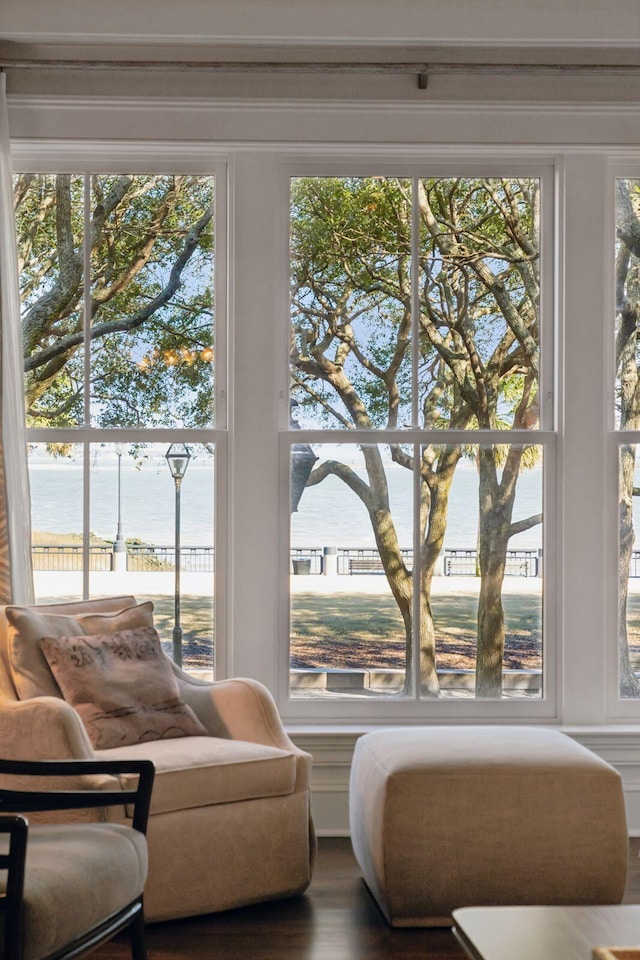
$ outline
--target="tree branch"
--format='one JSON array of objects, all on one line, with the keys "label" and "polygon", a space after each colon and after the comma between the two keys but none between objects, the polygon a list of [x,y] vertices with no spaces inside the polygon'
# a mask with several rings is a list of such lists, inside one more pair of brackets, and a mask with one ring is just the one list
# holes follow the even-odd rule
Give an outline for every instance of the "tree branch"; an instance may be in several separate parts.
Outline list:
[{"label": "tree branch", "polygon": [[361,500],[369,510],[371,503],[371,489],[350,467],[345,464],[332,460],[322,461],[318,466],[314,468],[307,482],[307,487],[316,485],[324,480],[327,476],[332,475],[336,476],[342,480]]},{"label": "tree branch", "polygon": [[[128,317],[118,321],[111,321],[95,324],[91,327],[89,335],[90,341],[96,340],[113,333],[130,331],[144,324],[155,312],[168,303],[180,285],[182,272],[196,249],[201,235],[213,216],[213,208],[209,207],[202,216],[192,227],[187,234],[183,248],[172,267],[167,284],[159,294],[150,300],[146,307]],[[77,348],[84,340],[83,331],[78,331],[61,338],[58,342],[25,359],[25,372],[33,371],[50,362],[55,358]]]},{"label": "tree branch", "polygon": [[510,524],[508,536],[510,538],[515,535],[526,531],[541,523],[543,519],[543,515],[540,513],[518,521],[516,521]]}]

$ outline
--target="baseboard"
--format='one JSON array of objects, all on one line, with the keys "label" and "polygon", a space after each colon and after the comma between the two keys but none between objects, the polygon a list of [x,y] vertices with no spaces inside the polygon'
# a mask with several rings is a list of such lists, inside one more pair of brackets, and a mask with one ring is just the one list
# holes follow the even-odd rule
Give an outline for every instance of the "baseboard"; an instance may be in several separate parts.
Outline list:
[{"label": "baseboard", "polygon": [[[349,837],[349,781],[351,760],[358,734],[324,730],[317,733],[291,734],[296,744],[313,755],[314,761],[311,783],[313,817],[318,837]],[[599,728],[567,728],[564,732],[610,763],[621,774],[626,808],[628,829],[630,837],[640,837],[640,728],[618,729],[603,727]]]}]

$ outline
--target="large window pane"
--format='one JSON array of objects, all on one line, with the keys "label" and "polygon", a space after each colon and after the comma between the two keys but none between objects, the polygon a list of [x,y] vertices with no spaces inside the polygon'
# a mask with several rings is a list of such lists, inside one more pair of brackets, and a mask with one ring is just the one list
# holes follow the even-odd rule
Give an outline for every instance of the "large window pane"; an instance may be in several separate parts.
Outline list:
[{"label": "large window pane", "polygon": [[[315,446],[306,468],[314,471],[298,502],[294,498],[291,525],[291,687],[293,696],[343,695],[364,696],[411,692],[412,664],[417,663],[422,696],[515,698],[542,697],[542,450],[538,446],[424,447],[421,451],[420,559],[417,603],[413,603],[413,456],[411,447]],[[292,491],[305,450],[304,444],[292,445]],[[416,608],[419,612],[419,630],[413,624]]]},{"label": "large window pane", "polygon": [[83,459],[81,445],[71,445],[35,443],[29,445],[29,472],[31,503],[32,547],[35,599],[39,602],[81,599],[83,594]]},{"label": "large window pane", "polygon": [[419,396],[421,424],[427,428],[489,429],[530,428],[538,426],[540,352],[539,181],[531,179],[436,178],[419,180],[417,199],[420,217],[420,351]]},{"label": "large window pane", "polygon": [[[320,445],[315,448],[318,482],[305,488],[291,515],[291,695],[295,697],[324,696],[369,696],[402,695],[405,691],[407,652],[411,648],[412,542],[412,472],[393,462],[388,448],[373,445],[361,446],[342,444],[334,446]],[[300,444],[292,447],[292,491],[295,485],[305,450]]]},{"label": "large window pane", "polygon": [[91,181],[92,232],[91,273],[92,322],[91,368],[92,422],[101,426],[207,426],[213,423],[213,179],[206,177],[184,176],[92,176]]},{"label": "large window pane", "polygon": [[[640,430],[640,392],[638,388],[640,369],[640,348],[638,332],[640,324],[639,291],[640,261],[638,238],[640,234],[640,180],[617,179],[616,188],[615,288],[616,425],[621,430]],[[640,697],[640,648],[636,594],[638,557],[635,548],[637,541],[637,495],[640,484],[635,443],[620,445],[618,494],[619,508],[619,688],[621,698]]]},{"label": "large window pane", "polygon": [[[193,176],[116,176],[91,176],[89,197],[91,274],[90,418],[92,425],[105,427],[210,426],[213,422],[213,178]],[[84,211],[86,182],[81,176],[23,174],[15,178],[14,189],[19,252],[28,426],[78,426],[84,423],[84,313],[85,291]]]},{"label": "large window pane", "polygon": [[616,180],[615,301],[616,402],[615,410],[616,424],[620,429],[640,430],[640,397],[638,389],[638,379],[640,371],[640,342],[638,336],[640,321],[639,295],[640,247],[640,180],[626,179]]},{"label": "large window pane", "polygon": [[[419,674],[417,688],[424,697],[541,698],[542,690],[542,448],[528,446],[422,447],[419,465],[421,476],[419,597],[413,602],[413,447],[339,446],[293,444],[292,449],[292,491],[305,454],[312,475],[299,500],[292,498],[291,545],[291,690],[293,696],[364,696],[411,693],[414,663]],[[415,611],[419,611],[419,630],[413,626]]]},{"label": "large window pane", "polygon": [[[171,657],[173,630],[175,626],[175,547],[176,487],[166,460],[167,445],[93,444],[91,451],[91,520],[92,540],[107,552],[108,560],[102,567],[93,566],[90,578],[91,596],[133,594],[139,601],[150,600],[154,603],[154,621],[166,651]],[[213,583],[214,577],[214,456],[200,445],[191,449],[192,457],[180,486],[180,626],[182,630],[182,659],[184,668],[212,673],[214,657]]]},{"label": "large window pane", "polygon": [[[431,582],[423,575],[422,590],[428,597],[423,616],[433,618],[433,655],[429,649],[423,652],[423,661],[434,656],[441,697],[542,697],[542,448],[513,446],[458,448],[459,459],[452,480],[445,468],[450,448],[423,449],[423,473],[427,464],[431,494],[422,495],[431,509],[424,528],[425,561],[440,524],[447,523],[443,550]],[[423,642],[430,639],[430,631],[423,628]]]},{"label": "large window pane", "polygon": [[83,210],[83,178],[64,174],[22,174],[14,178],[14,196],[20,277],[21,311],[25,359],[25,390],[28,426],[77,426],[83,422],[83,357],[84,290],[83,257],[84,215]]},{"label": "large window pane", "polygon": [[626,444],[620,446],[619,455],[619,573],[619,695],[624,698],[640,698],[640,550],[636,549],[640,530],[640,517],[637,508],[637,495],[640,488],[640,467],[636,445]]},{"label": "large window pane", "polygon": [[382,177],[310,177],[291,180],[291,398],[295,406],[294,418],[301,426],[362,429],[407,426],[411,421],[411,190],[409,181]]},{"label": "large window pane", "polygon": [[[93,444],[90,459],[90,531],[83,540],[83,449],[81,445],[30,444],[29,463],[32,505],[32,549],[36,598],[38,602],[59,602],[83,597],[83,570],[88,556],[90,597],[133,595],[139,601],[151,600],[154,604],[154,620],[166,652],[171,656],[175,613],[175,486],[165,456],[167,445]],[[182,650],[183,667],[211,678],[214,666],[214,456],[208,449],[195,445],[180,491],[180,530],[181,548],[180,579],[180,625],[183,631]]]}]

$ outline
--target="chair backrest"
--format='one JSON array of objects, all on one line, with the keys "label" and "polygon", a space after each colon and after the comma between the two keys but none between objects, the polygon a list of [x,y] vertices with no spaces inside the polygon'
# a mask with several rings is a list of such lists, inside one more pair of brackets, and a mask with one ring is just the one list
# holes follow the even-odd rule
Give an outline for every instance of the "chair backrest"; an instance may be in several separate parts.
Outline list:
[{"label": "chair backrest", "polygon": [[[136,603],[134,596],[119,596],[61,603],[45,604],[25,606],[25,610],[44,613],[51,613],[72,616],[87,613],[105,613],[116,612]],[[19,699],[12,677],[9,653],[9,638],[11,629],[5,614],[6,606],[0,606],[0,692],[11,699]]]}]

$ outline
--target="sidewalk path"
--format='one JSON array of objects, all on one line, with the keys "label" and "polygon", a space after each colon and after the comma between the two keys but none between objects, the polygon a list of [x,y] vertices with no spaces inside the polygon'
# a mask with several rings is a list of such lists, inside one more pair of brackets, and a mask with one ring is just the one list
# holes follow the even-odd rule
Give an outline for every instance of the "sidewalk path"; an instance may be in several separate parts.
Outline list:
[{"label": "sidewalk path", "polygon": [[[92,572],[90,576],[90,595],[95,596],[129,594],[136,596],[174,596],[174,572]],[[391,592],[383,574],[290,576],[291,595],[312,594],[328,595],[343,594],[387,595]],[[34,575],[36,597],[51,599],[57,597],[82,597],[82,574],[76,571],[36,571]],[[440,576],[433,579],[433,596],[442,596],[459,594],[474,595],[479,592],[480,578],[467,576]],[[213,590],[213,575],[209,573],[183,573],[181,577],[181,593],[185,596],[211,597]],[[534,595],[542,592],[542,578],[505,577],[503,591],[504,595],[523,594]],[[632,592],[640,592],[640,580],[630,582]]]}]

